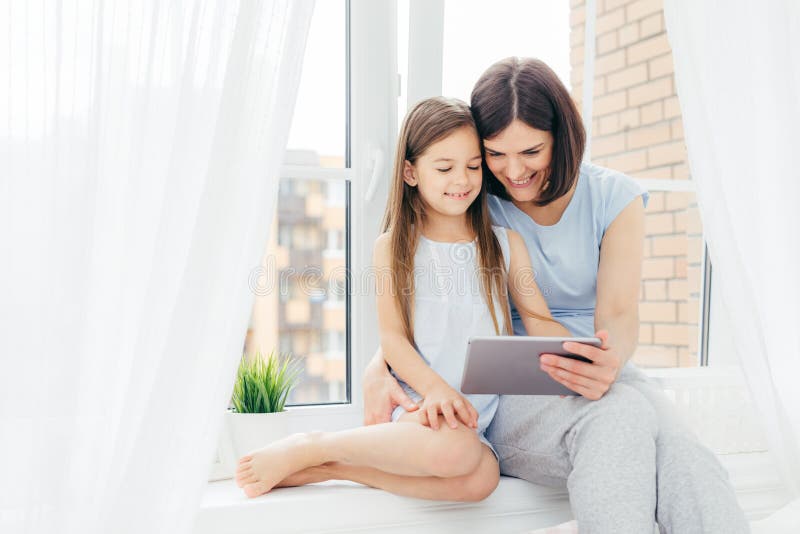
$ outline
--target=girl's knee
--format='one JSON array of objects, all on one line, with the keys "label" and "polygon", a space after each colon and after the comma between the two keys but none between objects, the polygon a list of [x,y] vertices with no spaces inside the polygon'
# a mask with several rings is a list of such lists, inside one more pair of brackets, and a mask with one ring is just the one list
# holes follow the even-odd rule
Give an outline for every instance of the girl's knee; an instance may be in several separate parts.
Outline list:
[{"label": "girl's knee", "polygon": [[499,482],[499,475],[492,477],[470,477],[462,487],[462,498],[458,500],[464,502],[479,502],[489,497],[497,487]]},{"label": "girl's knee", "polygon": [[458,486],[458,500],[466,502],[476,502],[484,500],[492,494],[499,484],[499,467],[493,453],[484,448],[484,455],[479,466],[474,472],[460,480]]},{"label": "girl's knee", "polygon": [[481,462],[484,448],[478,437],[477,432],[462,425],[455,429],[450,428],[441,418],[439,430],[435,431],[434,438],[429,441],[426,448],[426,455],[428,459],[429,469],[433,476],[448,478],[466,476],[477,470]]}]

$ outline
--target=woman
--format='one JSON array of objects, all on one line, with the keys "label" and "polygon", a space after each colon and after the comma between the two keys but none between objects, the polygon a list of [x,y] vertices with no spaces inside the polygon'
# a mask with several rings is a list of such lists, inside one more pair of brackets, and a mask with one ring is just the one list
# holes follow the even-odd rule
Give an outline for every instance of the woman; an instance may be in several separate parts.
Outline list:
[{"label": "woman", "polygon": [[[655,519],[663,532],[739,533],[749,530],[726,473],[714,455],[680,424],[664,394],[630,362],[638,339],[638,303],[647,195],[635,182],[616,172],[582,163],[585,135],[577,110],[567,91],[552,70],[539,60],[510,58],[491,66],[478,81],[472,93],[472,110],[484,147],[484,172],[493,222],[520,232],[537,267],[536,280],[554,316],[576,336],[598,335],[604,342],[601,348],[575,344],[565,348],[593,360],[593,365],[549,354],[541,358],[542,370],[580,395],[571,399],[547,396],[503,397],[487,436],[499,454],[502,473],[542,484],[568,486],[571,505],[581,533],[651,533]],[[366,424],[387,420],[394,405],[415,409],[389,373],[379,353],[366,370],[364,384]],[[512,310],[515,333],[524,335],[516,313]]]}]

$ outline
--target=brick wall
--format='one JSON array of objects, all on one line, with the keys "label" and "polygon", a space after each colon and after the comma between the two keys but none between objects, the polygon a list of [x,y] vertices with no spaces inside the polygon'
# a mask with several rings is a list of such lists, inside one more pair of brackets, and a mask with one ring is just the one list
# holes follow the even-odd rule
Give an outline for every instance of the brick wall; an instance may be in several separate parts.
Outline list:
[{"label": "brick wall", "polygon": [[[597,0],[596,47],[591,150],[592,162],[624,172],[632,177],[682,180],[689,178],[680,107],[675,90],[671,50],[665,30],[662,0]],[[640,345],[634,358],[641,366],[681,366],[696,365],[698,360],[698,329],[701,304],[703,242],[701,225],[693,192],[652,192],[646,215],[646,237],[640,307]],[[571,0],[570,25],[572,95],[580,110],[583,87],[585,0]]]}]

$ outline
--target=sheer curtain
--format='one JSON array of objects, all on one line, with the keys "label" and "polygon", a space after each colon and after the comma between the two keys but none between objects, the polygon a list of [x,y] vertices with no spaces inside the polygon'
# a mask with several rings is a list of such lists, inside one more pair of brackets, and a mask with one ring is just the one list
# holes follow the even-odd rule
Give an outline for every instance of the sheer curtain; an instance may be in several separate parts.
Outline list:
[{"label": "sheer curtain", "polygon": [[800,3],[792,1],[754,2],[745,0],[698,2],[687,0],[665,0],[667,29],[674,55],[677,89],[681,104],[692,175],[697,184],[698,201],[714,269],[714,291],[720,291],[732,326],[730,334],[738,350],[741,364],[767,430],[770,447],[793,497],[800,497],[800,293],[800,173],[797,158],[800,133]]},{"label": "sheer curtain", "polygon": [[248,271],[258,266],[275,208],[278,171],[288,134],[313,1],[79,1],[1,3],[0,12],[0,528],[1,532],[174,533],[189,531],[201,496],[244,339],[253,295],[248,285]]}]

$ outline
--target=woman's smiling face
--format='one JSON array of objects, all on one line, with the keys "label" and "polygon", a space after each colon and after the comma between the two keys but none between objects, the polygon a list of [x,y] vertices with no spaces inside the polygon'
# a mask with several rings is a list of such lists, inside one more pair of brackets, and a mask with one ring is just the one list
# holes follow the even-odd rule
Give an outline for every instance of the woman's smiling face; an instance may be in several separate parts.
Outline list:
[{"label": "woman's smiling face", "polygon": [[553,148],[553,137],[550,131],[539,130],[527,125],[518,119],[514,119],[505,129],[490,139],[484,139],[485,157],[486,164],[513,200],[520,202],[536,200],[543,185],[548,178]]}]

